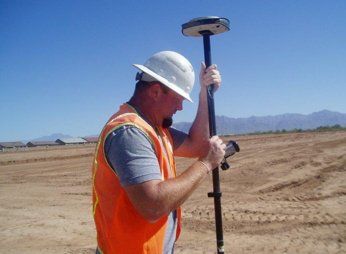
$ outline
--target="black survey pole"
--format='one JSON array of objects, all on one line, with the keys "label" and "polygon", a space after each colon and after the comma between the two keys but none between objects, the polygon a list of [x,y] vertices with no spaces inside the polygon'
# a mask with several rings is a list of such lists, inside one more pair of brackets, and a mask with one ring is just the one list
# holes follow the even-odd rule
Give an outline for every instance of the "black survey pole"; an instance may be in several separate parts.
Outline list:
[{"label": "black survey pole", "polygon": [[[212,138],[212,136],[216,135],[216,125],[215,116],[214,95],[214,84],[210,84],[207,89],[207,93],[209,118],[209,129],[210,135]],[[204,55],[206,68],[207,68],[212,65],[211,61],[212,61],[211,57],[210,36],[209,32],[205,34],[203,34],[204,50]]]},{"label": "black survey pole", "polygon": [[[210,36],[218,34],[229,31],[229,20],[225,18],[221,18],[216,16],[208,16],[193,19],[190,21],[182,25],[182,32],[185,36],[189,36],[198,37],[203,36],[204,48],[204,54],[205,62],[207,69],[211,64],[211,57]],[[214,197],[215,222],[216,226],[217,250],[217,254],[223,254],[224,252],[223,230],[222,223],[221,196],[219,174],[219,169],[218,167],[213,170],[213,192],[208,193],[208,197]],[[207,89],[208,114],[209,116],[209,127],[210,137],[216,135],[216,122],[215,117],[214,94],[214,84],[210,84]]]},{"label": "black survey pole", "polygon": [[[212,172],[213,178],[213,192],[208,193],[208,197],[214,197],[215,224],[216,228],[217,250],[217,254],[223,254],[224,252],[223,230],[222,221],[221,194],[222,195],[220,188],[219,172],[219,168],[215,168]],[[207,89],[208,112],[209,114],[209,132],[211,137],[216,135],[216,122],[215,117],[214,94],[214,84],[210,84]],[[211,60],[210,34],[208,33],[203,34],[204,50],[204,55],[206,67],[207,68],[212,65]]]}]

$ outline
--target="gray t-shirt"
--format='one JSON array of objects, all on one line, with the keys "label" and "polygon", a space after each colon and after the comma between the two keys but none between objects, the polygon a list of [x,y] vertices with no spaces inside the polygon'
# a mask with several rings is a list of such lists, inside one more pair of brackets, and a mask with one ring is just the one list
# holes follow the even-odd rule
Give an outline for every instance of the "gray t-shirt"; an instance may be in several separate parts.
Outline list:
[{"label": "gray t-shirt", "polygon": [[[146,135],[143,131],[132,125],[126,125],[117,129],[107,137],[104,148],[107,160],[119,178],[121,186],[127,186],[142,183],[151,180],[161,180],[162,177],[159,165],[154,148]],[[173,253],[173,249],[176,236],[176,211],[174,211],[169,214],[164,243],[164,254]],[[173,139],[173,149],[176,149],[184,141],[186,134],[173,128],[169,128]]]}]

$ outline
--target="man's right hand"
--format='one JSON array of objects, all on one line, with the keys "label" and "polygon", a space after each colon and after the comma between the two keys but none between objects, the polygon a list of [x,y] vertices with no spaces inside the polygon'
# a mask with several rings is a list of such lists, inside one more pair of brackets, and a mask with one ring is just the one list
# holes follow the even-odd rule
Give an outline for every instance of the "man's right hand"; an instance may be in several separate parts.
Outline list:
[{"label": "man's right hand", "polygon": [[205,63],[202,62],[201,65],[200,73],[199,77],[201,88],[204,89],[208,86],[212,84],[214,85],[214,91],[216,91],[221,85],[221,75],[218,69],[216,64],[214,64],[206,68]]},{"label": "man's right hand", "polygon": [[224,157],[225,153],[226,146],[221,139],[217,136],[214,136],[209,139],[209,145],[208,150],[205,156],[201,157],[199,160],[208,165],[210,171],[219,166]]}]

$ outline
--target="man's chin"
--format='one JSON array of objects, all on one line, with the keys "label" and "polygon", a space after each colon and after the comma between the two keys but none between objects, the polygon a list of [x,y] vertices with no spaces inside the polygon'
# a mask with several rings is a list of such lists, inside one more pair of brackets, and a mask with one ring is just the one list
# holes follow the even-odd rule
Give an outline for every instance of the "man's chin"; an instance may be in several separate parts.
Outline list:
[{"label": "man's chin", "polygon": [[171,125],[172,127],[173,121],[172,117],[170,117],[168,118],[163,119],[162,126],[164,128],[169,128]]}]

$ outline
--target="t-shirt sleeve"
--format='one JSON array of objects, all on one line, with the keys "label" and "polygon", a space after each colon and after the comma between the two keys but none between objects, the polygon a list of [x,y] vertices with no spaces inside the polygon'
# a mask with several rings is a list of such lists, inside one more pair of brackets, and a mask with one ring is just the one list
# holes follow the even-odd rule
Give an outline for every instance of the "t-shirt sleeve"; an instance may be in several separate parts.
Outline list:
[{"label": "t-shirt sleeve", "polygon": [[187,134],[186,133],[176,129],[170,126],[169,131],[172,137],[173,141],[173,148],[174,150],[178,148],[184,141],[187,136]]},{"label": "t-shirt sleeve", "polygon": [[143,131],[134,126],[123,126],[111,133],[107,138],[104,146],[106,158],[112,168],[119,178],[122,186],[127,186],[142,183],[151,180],[161,180],[162,177],[157,157],[153,147],[149,139]]}]

